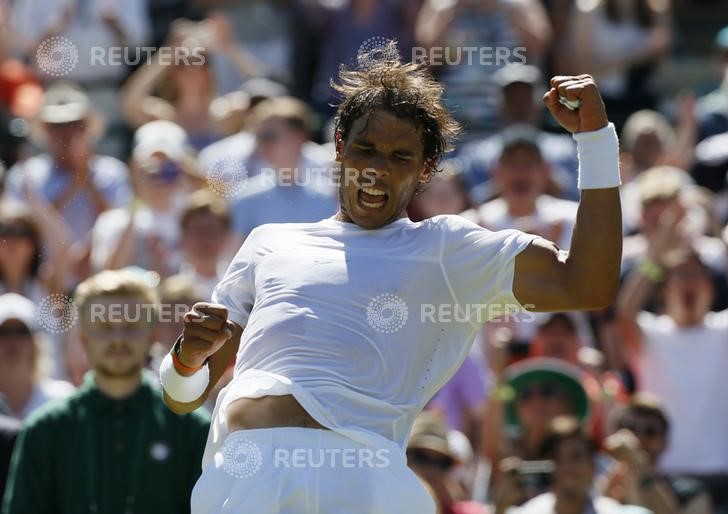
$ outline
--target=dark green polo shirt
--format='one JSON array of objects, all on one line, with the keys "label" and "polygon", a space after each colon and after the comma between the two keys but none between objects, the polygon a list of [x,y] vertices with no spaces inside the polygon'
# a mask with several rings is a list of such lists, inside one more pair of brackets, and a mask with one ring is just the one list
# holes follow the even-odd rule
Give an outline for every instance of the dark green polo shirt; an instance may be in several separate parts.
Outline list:
[{"label": "dark green polo shirt", "polygon": [[139,389],[131,396],[121,400],[110,399],[98,390],[93,379],[93,372],[89,372],[79,390],[69,398],[50,403],[31,415],[26,421],[16,442],[2,508],[2,514],[126,514],[180,514],[190,512],[190,493],[201,471],[201,461],[209,425],[209,416],[200,411],[185,415],[178,415],[169,410],[163,402],[156,378],[151,373],[145,372]]}]

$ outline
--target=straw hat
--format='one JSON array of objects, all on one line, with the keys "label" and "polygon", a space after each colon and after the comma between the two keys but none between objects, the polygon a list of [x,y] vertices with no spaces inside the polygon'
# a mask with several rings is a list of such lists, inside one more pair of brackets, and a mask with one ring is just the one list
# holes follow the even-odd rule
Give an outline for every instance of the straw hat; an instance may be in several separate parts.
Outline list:
[{"label": "straw hat", "polygon": [[102,115],[93,109],[88,95],[78,86],[69,82],[57,82],[49,87],[44,95],[43,102],[38,113],[31,126],[30,135],[32,141],[39,146],[46,146],[48,139],[47,125],[60,125],[85,120],[89,138],[93,141],[97,140],[104,134],[106,123]]}]

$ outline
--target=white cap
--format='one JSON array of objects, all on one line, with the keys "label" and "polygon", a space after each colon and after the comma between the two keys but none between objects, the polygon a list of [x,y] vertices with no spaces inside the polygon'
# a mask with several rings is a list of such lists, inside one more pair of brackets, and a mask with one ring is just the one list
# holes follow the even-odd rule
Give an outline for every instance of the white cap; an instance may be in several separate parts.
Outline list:
[{"label": "white cap", "polygon": [[145,124],[138,128],[134,135],[134,140],[133,157],[138,160],[145,160],[155,153],[159,152],[163,153],[172,160],[176,161],[191,153],[191,149],[186,131],[180,126],[170,121],[160,120],[156,120]]},{"label": "white cap", "polygon": [[32,301],[25,297],[15,293],[7,293],[0,296],[0,325],[9,320],[20,320],[32,333],[40,329],[36,315],[36,306]]}]

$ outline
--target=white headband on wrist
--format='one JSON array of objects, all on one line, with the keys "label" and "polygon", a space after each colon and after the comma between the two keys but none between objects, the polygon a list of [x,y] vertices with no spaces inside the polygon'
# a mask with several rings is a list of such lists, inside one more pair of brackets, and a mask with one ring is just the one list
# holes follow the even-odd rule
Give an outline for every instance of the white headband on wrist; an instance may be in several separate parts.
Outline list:
[{"label": "white headband on wrist", "polygon": [[595,131],[574,133],[573,137],[576,142],[579,165],[578,174],[578,188],[582,190],[591,189],[613,188],[621,186],[621,180],[619,166],[619,143],[614,125],[610,122],[607,126]]},{"label": "white headband on wrist", "polygon": [[164,358],[160,366],[160,381],[164,389],[170,398],[181,403],[188,403],[193,402],[203,395],[209,383],[209,367],[205,365],[192,375],[186,376],[179,374],[175,368],[171,354],[168,353]]}]

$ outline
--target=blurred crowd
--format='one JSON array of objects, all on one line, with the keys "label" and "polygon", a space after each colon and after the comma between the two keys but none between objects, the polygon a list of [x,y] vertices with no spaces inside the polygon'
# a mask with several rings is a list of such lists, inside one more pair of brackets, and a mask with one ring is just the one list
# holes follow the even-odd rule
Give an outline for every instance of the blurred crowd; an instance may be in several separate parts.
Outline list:
[{"label": "blurred crowd", "polygon": [[[728,12],[710,35],[711,46],[692,56],[709,71],[696,80],[676,72],[669,87],[662,79],[687,51],[676,23],[676,9],[708,9],[712,2],[655,0],[33,0],[0,0],[0,494],[3,514],[81,512],[184,512],[197,474],[208,421],[205,414],[176,416],[164,408],[153,374],[181,331],[181,312],[209,296],[247,234],[264,223],[319,221],[337,212],[332,126],[336,100],[331,84],[341,64],[356,68],[378,40],[397,39],[402,59],[422,54],[451,56],[431,63],[432,73],[445,85],[445,101],[466,132],[427,188],[407,208],[414,222],[441,214],[459,214],[491,230],[515,228],[544,236],[568,250],[578,204],[576,144],[548,118],[540,99],[552,74],[593,74],[620,135],[624,239],[622,288],[612,308],[588,313],[525,314],[485,323],[468,359],[420,415],[409,440],[408,461],[436,500],[442,514],[525,512],[571,514],[651,511],[655,514],[728,512],[728,336],[728,26]],[[166,307],[152,322],[91,323],[83,306],[107,298]],[[455,49],[504,48],[511,59],[468,62]],[[114,354],[104,351],[118,330],[120,343]],[[71,481],[62,460],[81,472]],[[73,443],[94,448],[75,455]],[[106,494],[120,483],[125,494]],[[140,465],[152,475],[139,479]]]}]

